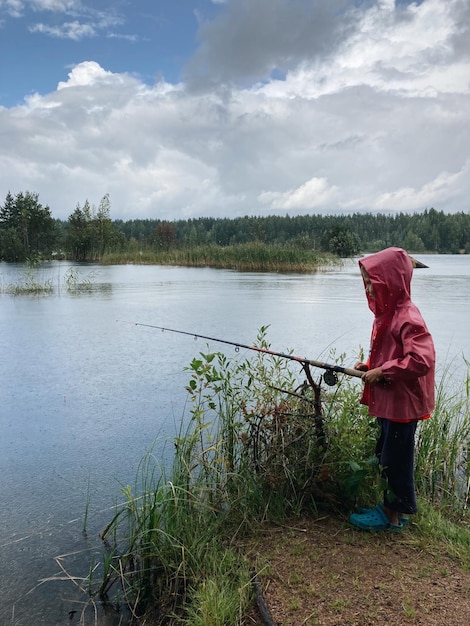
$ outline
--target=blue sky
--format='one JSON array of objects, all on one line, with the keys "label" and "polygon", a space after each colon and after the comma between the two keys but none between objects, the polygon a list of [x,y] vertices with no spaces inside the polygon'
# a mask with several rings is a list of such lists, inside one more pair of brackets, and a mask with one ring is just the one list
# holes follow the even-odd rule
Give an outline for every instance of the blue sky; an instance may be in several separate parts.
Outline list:
[{"label": "blue sky", "polygon": [[0,204],[8,192],[33,191],[55,216],[65,219],[86,200],[97,206],[104,194],[110,194],[112,218],[152,218],[173,219],[206,216],[329,213],[364,211],[416,212],[432,207],[449,212],[470,211],[470,0],[423,0],[419,2],[384,0],[151,0],[90,1],[66,0],[0,0]]},{"label": "blue sky", "polygon": [[1,36],[0,40],[1,66],[0,105],[10,106],[21,102],[25,96],[36,91],[42,93],[53,91],[59,81],[65,77],[67,69],[84,61],[93,60],[109,71],[136,73],[144,81],[151,84],[162,74],[167,81],[176,82],[181,79],[181,71],[197,47],[198,15],[205,19],[211,18],[220,6],[208,0],[134,0],[77,2],[73,0],[0,0]]}]

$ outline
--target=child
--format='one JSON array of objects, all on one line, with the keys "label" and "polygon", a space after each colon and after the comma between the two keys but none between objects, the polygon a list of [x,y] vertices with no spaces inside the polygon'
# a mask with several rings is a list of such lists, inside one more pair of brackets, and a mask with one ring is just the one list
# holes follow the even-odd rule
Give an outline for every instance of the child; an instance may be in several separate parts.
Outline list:
[{"label": "child", "polygon": [[414,482],[414,447],[417,422],[429,417],[434,407],[434,384],[435,352],[432,338],[418,309],[411,300],[410,285],[414,264],[404,249],[388,248],[359,261],[369,307],[375,316],[372,330],[369,360],[365,363],[356,363],[355,368],[365,372],[363,376],[364,386],[361,402],[369,406],[369,414],[378,418],[380,429],[376,452],[386,485],[383,503],[372,509],[365,509],[350,516],[350,523],[363,530],[401,530],[407,519],[402,515],[416,513],[417,509]]}]

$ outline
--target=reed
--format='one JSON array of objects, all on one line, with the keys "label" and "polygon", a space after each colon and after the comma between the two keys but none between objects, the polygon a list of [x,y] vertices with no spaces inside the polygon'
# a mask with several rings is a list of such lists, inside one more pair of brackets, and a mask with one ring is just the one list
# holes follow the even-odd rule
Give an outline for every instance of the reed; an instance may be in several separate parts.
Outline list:
[{"label": "reed", "polygon": [[[208,486],[196,467],[186,463],[191,457],[196,434],[180,437],[180,449],[169,480],[160,472],[152,453],[146,456],[141,468],[142,474],[141,489],[136,493],[129,487],[122,489],[126,499],[102,534],[106,547],[103,563],[103,577],[98,592],[102,599],[113,597],[114,602],[124,601],[135,616],[151,607],[159,607],[159,617],[185,613],[181,607],[188,607],[205,623],[221,624],[237,622],[232,619],[225,622],[228,612],[232,615],[240,609],[240,588],[248,588],[249,570],[242,567],[240,559],[233,550],[223,544],[220,531],[223,515],[212,506]],[[225,588],[216,606],[207,601],[208,590],[218,589],[221,585]],[[220,612],[223,618],[204,621],[206,612]]]},{"label": "reed", "polygon": [[469,504],[470,474],[469,456],[470,450],[470,380],[469,363],[464,359],[467,375],[462,383],[456,383],[452,374],[453,365],[446,367],[436,390],[436,407],[432,418],[421,423],[419,427],[417,441],[416,478],[418,490],[422,496],[450,514],[462,517],[467,513]]},{"label": "reed", "polygon": [[48,279],[41,279],[38,272],[38,268],[34,265],[28,264],[16,282],[17,283],[6,285],[5,292],[16,296],[21,295],[35,295],[48,294],[52,293],[54,289],[52,280]]},{"label": "reed", "polygon": [[55,280],[47,270],[48,269],[41,266],[40,262],[26,264],[23,270],[18,276],[16,282],[0,287],[0,292],[17,296],[24,295],[51,295],[56,289],[60,293],[63,288],[69,293],[77,293],[91,290],[94,285],[94,281],[96,277],[96,273],[92,271],[85,276],[77,269],[72,267],[68,268],[63,277],[59,276]]},{"label": "reed", "polygon": [[125,263],[171,265],[195,267],[209,267],[242,271],[254,271],[267,272],[286,271],[303,273],[311,272],[340,263],[338,258],[326,253],[318,253],[313,250],[307,250],[293,245],[267,244],[260,242],[247,243],[228,246],[219,246],[215,245],[175,247],[168,250],[145,250],[106,254],[101,261],[105,264],[120,264]]}]

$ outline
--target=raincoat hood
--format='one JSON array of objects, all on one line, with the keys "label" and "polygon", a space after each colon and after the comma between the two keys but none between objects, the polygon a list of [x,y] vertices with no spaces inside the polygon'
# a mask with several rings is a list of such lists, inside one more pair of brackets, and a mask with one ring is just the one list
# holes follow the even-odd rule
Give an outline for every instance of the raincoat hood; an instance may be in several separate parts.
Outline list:
[{"label": "raincoat hood", "polygon": [[374,295],[367,294],[367,298],[369,307],[376,317],[393,314],[396,308],[410,301],[411,297],[411,280],[413,272],[413,264],[407,252],[401,248],[391,247],[359,260],[359,265],[366,270],[373,288]]}]

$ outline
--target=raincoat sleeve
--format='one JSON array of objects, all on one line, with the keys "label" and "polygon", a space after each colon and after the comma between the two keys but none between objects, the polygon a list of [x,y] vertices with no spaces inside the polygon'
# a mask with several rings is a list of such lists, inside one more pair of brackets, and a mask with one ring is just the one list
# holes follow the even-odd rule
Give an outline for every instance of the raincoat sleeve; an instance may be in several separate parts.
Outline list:
[{"label": "raincoat sleeve", "polygon": [[430,370],[434,368],[435,360],[435,352],[432,337],[425,325],[410,321],[403,324],[399,333],[401,340],[395,344],[400,347],[397,351],[395,358],[390,358],[381,365],[384,377],[387,382],[393,382],[405,379],[415,378],[419,378],[426,375]]}]

